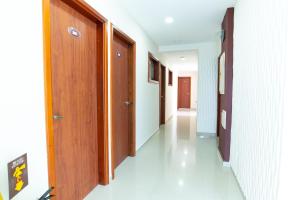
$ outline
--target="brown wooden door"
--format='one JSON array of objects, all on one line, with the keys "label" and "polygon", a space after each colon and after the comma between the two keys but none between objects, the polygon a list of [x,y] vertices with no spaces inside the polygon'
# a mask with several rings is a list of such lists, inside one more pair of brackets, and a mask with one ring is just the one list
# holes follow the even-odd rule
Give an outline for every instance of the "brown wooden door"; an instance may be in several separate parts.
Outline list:
[{"label": "brown wooden door", "polygon": [[165,124],[165,111],[166,97],[165,92],[166,94],[166,88],[165,90],[166,84],[166,66],[165,68],[162,64],[161,67],[161,71],[160,88],[160,125]]},{"label": "brown wooden door", "polygon": [[112,122],[114,125],[113,129],[114,135],[114,167],[116,168],[124,159],[128,157],[130,148],[129,143],[129,109],[131,103],[129,99],[129,54],[130,47],[129,44],[119,37],[116,34],[113,38],[112,51],[112,70],[111,74],[112,78],[112,113],[114,113],[112,118]]},{"label": "brown wooden door", "polygon": [[191,78],[189,77],[178,77],[178,108],[190,108],[191,102]]},{"label": "brown wooden door", "polygon": [[57,200],[82,200],[99,182],[98,167],[97,116],[97,29],[97,25],[92,21],[61,1],[57,0],[51,1],[51,51],[52,73],[52,84],[54,125],[54,137],[56,186],[55,193]]}]

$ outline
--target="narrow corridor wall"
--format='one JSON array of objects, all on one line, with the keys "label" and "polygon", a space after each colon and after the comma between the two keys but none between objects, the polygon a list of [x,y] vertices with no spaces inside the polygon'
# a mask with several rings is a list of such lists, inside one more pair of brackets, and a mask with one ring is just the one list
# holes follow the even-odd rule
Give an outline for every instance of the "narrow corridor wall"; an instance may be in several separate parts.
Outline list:
[{"label": "narrow corridor wall", "polygon": [[[0,24],[1,28],[0,37],[0,89],[1,93],[0,106],[1,113],[0,118],[0,191],[3,195],[4,199],[8,199],[8,188],[7,163],[24,153],[28,153],[29,181],[29,185],[21,193],[16,196],[15,200],[36,199],[44,193],[48,188],[48,178],[45,125],[44,88],[43,56],[42,1],[21,1],[17,3],[14,1],[6,1],[1,3],[0,12]],[[100,1],[94,0],[87,0],[91,5],[103,15],[136,41],[137,49],[137,69],[136,73],[137,83],[137,106],[136,117],[137,149],[143,145],[155,132],[159,126],[159,89],[158,85],[148,83],[147,79],[148,75],[148,51],[150,51],[156,56],[158,56],[157,47],[139,26],[120,8],[111,1],[107,0]]]},{"label": "narrow corridor wall", "polygon": [[233,102],[231,146],[231,157],[230,162],[233,170],[247,199],[250,200],[273,200],[277,199],[279,164],[281,142],[283,113],[283,92],[285,65],[286,9],[286,0],[244,0],[237,2],[235,9],[234,42],[233,91]]},{"label": "narrow corridor wall", "polygon": [[[197,132],[202,133],[208,133],[216,136],[217,118],[217,98],[218,58],[221,52],[221,43],[219,38],[214,39],[216,40],[199,43],[191,44],[174,45],[166,46],[160,46],[159,49],[161,53],[166,52],[194,51],[198,51],[198,65],[197,104]],[[175,92],[174,90],[173,93],[177,94],[177,87]],[[176,97],[176,107],[177,109],[177,95]]]},{"label": "narrow corridor wall", "polygon": [[[165,112],[165,116],[166,122],[171,119],[175,114],[176,116],[177,108],[177,90],[178,84],[177,75],[177,71],[173,68],[172,64],[169,63],[167,58],[164,54],[160,54],[160,62],[167,68],[166,71],[166,99]],[[173,73],[173,85],[170,85],[168,84],[169,76],[168,70],[171,70]]]},{"label": "narrow corridor wall", "polygon": [[[136,42],[136,143],[136,148],[138,149],[158,130],[159,126],[159,84],[152,84],[148,83],[148,52],[150,51],[155,57],[159,57],[158,50],[158,46],[153,42],[133,19],[122,9],[118,3],[113,0],[105,0],[101,1],[95,0],[87,0],[87,2],[108,19],[112,23],[130,37]],[[109,64],[110,62],[110,55],[109,57]]]},{"label": "narrow corridor wall", "polygon": [[208,42],[200,44],[198,48],[199,55],[198,84],[198,97],[197,120],[197,132],[205,133],[209,133],[214,135],[216,134],[217,120],[217,87],[218,79],[217,81],[218,75],[218,57],[221,52],[220,45],[222,44],[218,41],[214,42]]},{"label": "narrow corridor wall", "polygon": [[300,150],[299,141],[300,141],[299,126],[300,101],[299,86],[299,77],[300,71],[299,64],[299,60],[300,32],[300,26],[299,22],[300,16],[300,1],[288,0],[288,4],[287,47],[287,62],[284,92],[284,108],[283,115],[284,119],[283,126],[282,145],[280,166],[279,185],[278,200],[300,199],[299,187],[300,173],[300,158],[299,154]]},{"label": "narrow corridor wall", "polygon": [[2,1],[0,8],[0,58],[0,124],[0,192],[5,200],[8,200],[8,184],[7,163],[27,152],[28,156],[28,165],[29,185],[20,193],[13,200],[23,200],[38,199],[48,188],[48,180],[47,163],[44,102],[43,58],[42,7],[42,1]]}]

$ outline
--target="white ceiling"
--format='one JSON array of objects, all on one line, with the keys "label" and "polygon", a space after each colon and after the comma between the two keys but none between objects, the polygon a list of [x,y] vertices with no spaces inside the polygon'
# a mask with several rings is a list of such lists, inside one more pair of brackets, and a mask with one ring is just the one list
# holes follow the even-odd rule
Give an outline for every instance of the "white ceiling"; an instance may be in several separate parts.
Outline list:
[{"label": "white ceiling", "polygon": [[[215,39],[220,32],[221,28],[221,23],[227,8],[235,5],[236,0],[116,0],[136,21],[147,33],[154,41],[158,45],[168,45],[183,44],[196,43]],[[165,24],[164,19],[169,16],[174,18],[174,24]]]},{"label": "white ceiling", "polygon": [[[182,71],[197,71],[198,69],[198,52],[196,51],[184,51],[182,52],[173,52],[163,53],[162,56],[163,56],[165,61],[166,61],[167,67],[169,67],[173,70],[175,70],[179,72]],[[183,57],[186,59],[182,60],[181,61],[181,57]]]}]

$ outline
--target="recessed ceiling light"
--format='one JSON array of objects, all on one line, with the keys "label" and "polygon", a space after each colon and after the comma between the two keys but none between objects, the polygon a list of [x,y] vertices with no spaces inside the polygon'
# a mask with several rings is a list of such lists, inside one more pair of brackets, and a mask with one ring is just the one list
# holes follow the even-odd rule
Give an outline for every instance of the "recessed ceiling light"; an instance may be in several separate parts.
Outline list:
[{"label": "recessed ceiling light", "polygon": [[183,56],[179,58],[183,61],[185,60],[185,57]]},{"label": "recessed ceiling light", "polygon": [[166,17],[165,19],[165,23],[170,24],[174,22],[174,19],[171,17]]}]

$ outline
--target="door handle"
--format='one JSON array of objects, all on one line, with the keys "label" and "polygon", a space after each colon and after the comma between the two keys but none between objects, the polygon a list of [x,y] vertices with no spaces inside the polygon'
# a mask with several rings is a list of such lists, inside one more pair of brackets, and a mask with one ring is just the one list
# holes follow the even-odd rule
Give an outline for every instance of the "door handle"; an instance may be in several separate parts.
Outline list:
[{"label": "door handle", "polygon": [[124,103],[128,106],[132,104],[130,101],[125,101]]},{"label": "door handle", "polygon": [[64,118],[64,116],[54,115],[53,118],[55,120],[60,120]]}]

